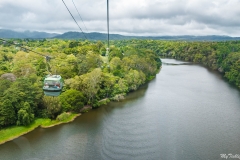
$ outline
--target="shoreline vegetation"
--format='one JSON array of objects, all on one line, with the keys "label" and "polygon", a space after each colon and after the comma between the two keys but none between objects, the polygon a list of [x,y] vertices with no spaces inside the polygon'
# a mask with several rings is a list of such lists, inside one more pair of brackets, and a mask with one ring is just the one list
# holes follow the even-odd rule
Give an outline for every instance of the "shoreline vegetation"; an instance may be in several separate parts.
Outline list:
[{"label": "shoreline vegetation", "polygon": [[79,114],[73,113],[68,113],[69,116],[65,119],[60,121],[56,120],[52,120],[47,118],[48,119],[39,118],[35,119],[33,123],[27,126],[12,126],[8,128],[3,128],[5,129],[0,130],[0,145],[13,140],[30,132],[34,130],[39,127],[46,129],[52,127],[62,124],[68,123],[73,121],[82,114],[80,112]]},{"label": "shoreline vegetation", "polygon": [[221,73],[226,80],[240,90],[240,40],[226,41],[172,41],[150,40],[140,40],[136,41],[126,40],[127,41],[122,41],[121,45],[124,44],[131,45],[135,45],[136,48],[147,48],[155,52],[161,57],[169,58],[173,58],[178,60],[182,60],[195,63],[202,64],[210,69],[215,70]]},{"label": "shoreline vegetation", "polygon": [[[80,111],[80,113],[73,113],[69,112],[65,114],[69,115],[66,118],[58,120],[60,119],[57,118],[56,120],[52,120],[48,118],[36,118],[30,125],[26,126],[11,126],[7,128],[0,130],[0,145],[13,140],[22,136],[29,133],[39,127],[43,128],[44,129],[50,128],[55,126],[72,122],[83,113],[87,113],[88,111],[93,109],[93,107],[89,105],[85,105]],[[111,101],[109,98],[106,98],[101,100],[97,103],[99,104],[98,106],[100,107],[104,105],[105,105]],[[112,101],[119,101],[125,98],[124,97],[124,96],[120,98],[113,98]],[[155,76],[152,76],[150,80],[148,82],[155,78]]]},{"label": "shoreline vegetation", "polygon": [[[64,115],[68,115],[62,119],[56,118],[56,120],[52,120],[48,118],[36,118],[30,125],[26,126],[12,126],[0,130],[0,145],[13,140],[26,134],[29,133],[39,127],[43,128],[44,129],[50,128],[55,126],[72,122],[78,117],[82,115],[82,113],[87,113],[88,111],[93,109],[93,107],[88,105],[85,105],[80,111],[80,113],[73,113],[69,112]],[[106,98],[99,101],[99,107],[102,107],[100,106],[105,105],[111,101],[107,98]],[[63,115],[65,113],[64,111]],[[122,99],[124,99],[123,97]]]},{"label": "shoreline vegetation", "polygon": [[[0,43],[0,136],[0,144],[18,137],[27,133],[38,127],[47,128],[74,120],[79,114],[72,113],[84,113],[91,109],[99,107],[111,101],[118,101],[123,99],[127,93],[137,90],[142,85],[146,83],[155,77],[161,65],[161,61],[158,55],[153,51],[146,49],[138,49],[133,46],[121,45],[121,47],[117,47],[112,43],[108,52],[106,42],[102,41],[68,40],[63,40],[53,39],[49,40],[43,39],[39,40],[27,39],[10,39]],[[42,89],[44,77],[52,72],[54,74],[59,74],[64,80],[64,87],[62,93],[57,97],[48,96],[44,95]],[[50,57],[55,57],[47,62],[45,58],[46,53]],[[28,48],[27,51],[24,47]]]},{"label": "shoreline vegetation", "polygon": [[[28,133],[29,133],[39,127],[43,128],[44,129],[50,128],[55,126],[72,122],[83,113],[87,113],[88,111],[93,109],[93,107],[89,105],[85,105],[80,111],[80,113],[73,113],[69,112],[67,113],[65,112],[62,114],[66,113],[67,117],[64,117],[64,119],[59,119],[57,116],[56,120],[52,120],[48,118],[36,118],[30,125],[26,126],[12,126],[0,130],[0,145],[13,140],[22,136]],[[108,98],[104,98],[106,99],[103,99],[98,102],[100,107],[103,105],[105,105],[110,102],[110,99]],[[124,99],[124,97],[118,99],[117,100],[113,98],[112,100],[114,101],[118,101]]]}]

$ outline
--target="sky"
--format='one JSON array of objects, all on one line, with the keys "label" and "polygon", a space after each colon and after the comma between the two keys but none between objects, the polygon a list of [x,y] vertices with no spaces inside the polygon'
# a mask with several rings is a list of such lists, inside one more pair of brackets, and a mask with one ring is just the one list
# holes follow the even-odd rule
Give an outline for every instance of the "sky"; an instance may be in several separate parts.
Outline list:
[{"label": "sky", "polygon": [[[142,36],[155,36],[178,35],[225,35],[235,37],[240,37],[240,0],[109,0],[109,18],[110,34],[116,34]],[[72,18],[65,6],[62,0],[0,0],[0,29],[9,29],[19,31],[23,31],[27,30],[34,31],[43,31],[53,33],[62,33],[70,31],[77,31],[82,32]],[[78,23],[83,32],[96,32],[107,33],[107,0],[63,0]],[[80,14],[80,17],[73,3],[74,2]]]}]

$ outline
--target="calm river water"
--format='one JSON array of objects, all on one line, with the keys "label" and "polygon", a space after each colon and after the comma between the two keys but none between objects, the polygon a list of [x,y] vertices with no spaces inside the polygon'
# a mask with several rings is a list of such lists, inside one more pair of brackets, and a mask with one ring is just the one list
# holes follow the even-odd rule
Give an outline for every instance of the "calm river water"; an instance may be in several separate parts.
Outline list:
[{"label": "calm river water", "polygon": [[107,105],[95,110],[93,110],[77,118],[74,122],[47,129],[39,128],[29,133],[10,142],[0,145],[0,159],[3,160],[94,160],[106,160],[110,159],[123,160],[161,160],[185,160],[189,159],[194,160],[209,160],[222,159],[221,154],[231,154],[240,157],[240,92],[222,79],[222,76],[199,65],[186,64],[183,62],[170,59],[163,59],[164,64],[160,72],[155,79],[135,92],[129,94],[124,101],[118,102],[112,102]]}]

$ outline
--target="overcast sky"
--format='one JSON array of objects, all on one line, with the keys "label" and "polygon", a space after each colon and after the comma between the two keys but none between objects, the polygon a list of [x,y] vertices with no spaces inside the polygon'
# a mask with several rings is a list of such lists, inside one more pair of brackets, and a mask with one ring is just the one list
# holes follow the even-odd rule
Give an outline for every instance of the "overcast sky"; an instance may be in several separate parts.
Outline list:
[{"label": "overcast sky", "polygon": [[[153,36],[172,35],[219,35],[240,36],[240,0],[109,0],[110,11],[110,33],[116,33],[126,35],[149,35]],[[0,0],[0,29],[10,29],[22,31],[24,30],[39,31],[44,31],[56,33],[61,33],[69,31],[80,31],[78,27],[65,7],[62,0]],[[80,26],[84,32],[99,32],[106,33],[107,29],[106,12],[107,0],[64,0],[67,5]],[[85,24],[83,24],[73,4],[74,1]]]}]

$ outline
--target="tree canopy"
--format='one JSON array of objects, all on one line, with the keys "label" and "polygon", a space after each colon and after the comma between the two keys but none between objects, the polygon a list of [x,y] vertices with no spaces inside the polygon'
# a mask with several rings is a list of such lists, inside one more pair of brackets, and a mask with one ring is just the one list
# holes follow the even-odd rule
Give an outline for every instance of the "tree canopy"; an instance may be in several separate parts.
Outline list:
[{"label": "tree canopy", "polygon": [[[90,105],[96,108],[101,101],[106,99],[119,100],[123,98],[127,93],[135,90],[141,85],[154,78],[160,68],[161,64],[160,57],[168,57],[203,64],[211,68],[222,72],[228,81],[240,88],[240,41],[214,42],[197,42],[175,41],[145,40],[129,40],[111,41],[109,56],[106,56],[106,41],[64,40],[51,39],[51,40],[12,39],[11,41],[24,46],[30,49],[52,57],[51,62],[46,62],[45,58],[41,55],[23,50],[19,46],[7,45],[0,42],[0,128],[12,125],[27,125],[34,121],[34,118],[39,117],[55,119],[59,114],[67,112],[79,112],[84,105]],[[64,86],[63,93],[58,97],[49,97],[44,95],[42,90],[43,80],[44,76],[50,73],[55,74],[60,74],[64,79]],[[16,77],[9,79],[1,75],[8,75],[13,73]]]},{"label": "tree canopy", "polygon": [[[122,98],[129,92],[137,89],[138,87],[154,77],[160,68],[161,63],[158,54],[148,49],[139,49],[135,47],[128,47],[123,45],[118,47],[112,44],[110,48],[109,56],[104,56],[106,52],[106,42],[102,41],[64,40],[50,39],[52,40],[12,39],[11,41],[18,45],[7,45],[4,43],[0,43],[0,75],[12,73],[17,77],[12,81],[5,78],[0,78],[0,127],[5,127],[11,125],[29,125],[36,117],[49,118],[54,119],[63,112],[79,112],[84,105],[90,105],[94,107],[99,106],[99,102],[106,99],[118,100]],[[53,97],[45,96],[42,91],[43,79],[48,73],[59,74],[64,78],[64,88],[62,94],[57,97]],[[18,46],[20,45],[47,56],[52,57],[50,61],[46,61],[45,57],[30,51],[23,50]]]}]

